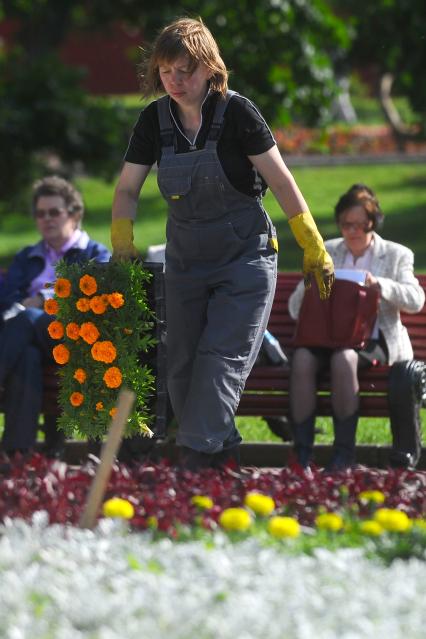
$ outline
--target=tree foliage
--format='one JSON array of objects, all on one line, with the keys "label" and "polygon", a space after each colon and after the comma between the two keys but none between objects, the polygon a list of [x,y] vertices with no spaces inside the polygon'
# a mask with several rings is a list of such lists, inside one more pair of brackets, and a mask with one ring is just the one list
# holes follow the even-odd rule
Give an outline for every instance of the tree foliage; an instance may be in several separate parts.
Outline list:
[{"label": "tree foliage", "polygon": [[[201,16],[217,40],[224,60],[231,72],[231,86],[255,101],[271,124],[283,124],[293,120],[302,121],[307,124],[314,124],[326,119],[329,107],[337,91],[334,73],[334,62],[349,45],[350,37],[342,21],[333,14],[326,3],[321,0],[258,0],[254,3],[250,0],[241,0],[231,3],[227,0],[187,0],[185,7],[188,15]],[[145,31],[148,41],[152,40],[158,29],[176,16],[176,5],[170,2],[160,2],[158,7],[145,16]]]},{"label": "tree foliage", "polygon": [[367,65],[376,67],[379,77],[389,73],[394,77],[394,93],[407,97],[411,107],[418,116],[423,125],[423,135],[426,127],[426,84],[424,80],[426,53],[426,14],[423,0],[377,0],[373,3],[363,3],[361,10],[359,0],[336,0],[333,4],[340,13],[344,12],[348,17],[347,21],[354,28],[354,39],[348,54],[348,59],[352,66],[361,67]]},{"label": "tree foliage", "polygon": [[93,173],[111,179],[116,171],[127,139],[130,125],[128,113],[120,103],[91,98],[80,87],[81,73],[62,64],[54,54],[47,53],[27,60],[18,51],[0,59],[0,149],[0,170],[2,177],[0,181],[0,200],[20,203],[26,186],[49,164],[48,160],[60,159],[63,172],[70,174],[77,162]]},{"label": "tree foliage", "polygon": [[[69,167],[78,160],[92,173],[110,175],[118,166],[131,123],[117,104],[107,107],[87,96],[81,88],[81,73],[65,67],[58,58],[58,48],[71,29],[104,29],[106,25],[121,20],[141,27],[145,40],[142,44],[148,48],[160,28],[176,16],[176,4],[170,1],[160,0],[148,5],[136,0],[117,0],[113,3],[97,0],[75,2],[71,0],[0,0],[0,17],[14,19],[16,28],[14,49],[8,51],[0,50],[0,168],[3,177],[0,188],[0,199],[11,199],[39,170],[39,159],[47,153],[57,154]],[[323,0],[239,0],[235,4],[225,0],[187,0],[184,7],[189,15],[202,17],[217,39],[227,66],[231,69],[231,86],[256,102],[271,125],[282,124],[295,119],[310,124],[324,120],[336,90],[333,63],[350,41],[342,22],[335,17]]]}]

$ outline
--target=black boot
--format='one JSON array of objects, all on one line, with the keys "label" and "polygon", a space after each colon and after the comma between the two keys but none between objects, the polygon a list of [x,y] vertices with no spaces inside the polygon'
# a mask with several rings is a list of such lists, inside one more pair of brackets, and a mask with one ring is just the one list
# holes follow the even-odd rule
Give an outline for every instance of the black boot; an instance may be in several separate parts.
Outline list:
[{"label": "black boot", "polygon": [[299,423],[292,421],[292,425],[294,445],[294,449],[298,463],[304,468],[308,468],[312,459],[314,439],[315,429],[315,414],[313,414],[303,421]]},{"label": "black boot", "polygon": [[355,453],[356,431],[359,414],[357,412],[352,415],[343,419],[339,419],[333,416],[334,436],[333,451],[331,460],[326,469],[327,472],[335,472],[355,466]]},{"label": "black boot", "polygon": [[211,467],[213,456],[213,454],[204,453],[191,448],[185,446],[181,446],[179,456],[179,464],[180,468],[184,470],[188,470],[192,472],[196,472],[203,469]]},{"label": "black boot", "polygon": [[233,470],[240,470],[240,446],[238,443],[237,445],[224,449],[218,453],[212,455],[211,467],[218,469],[220,469],[226,466],[229,466],[233,468]]}]

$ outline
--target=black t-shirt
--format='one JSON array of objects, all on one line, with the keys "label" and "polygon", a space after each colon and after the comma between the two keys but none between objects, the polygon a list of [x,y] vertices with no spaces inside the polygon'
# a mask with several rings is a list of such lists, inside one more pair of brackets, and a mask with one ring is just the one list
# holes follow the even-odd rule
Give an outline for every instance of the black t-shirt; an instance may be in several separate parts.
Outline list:
[{"label": "black t-shirt", "polygon": [[[257,197],[266,191],[267,185],[246,156],[264,153],[274,146],[275,142],[271,131],[260,113],[251,101],[241,95],[234,95],[229,102],[225,112],[222,130],[217,146],[217,153],[223,169],[232,186],[241,192],[253,197]],[[135,125],[125,156],[125,161],[136,164],[151,165],[160,161],[161,155],[160,132],[156,100],[142,111]],[[207,96],[202,107],[202,124],[195,143],[197,149],[204,148],[219,93],[213,92]],[[175,102],[171,100],[173,114],[178,126],[171,119],[176,134],[177,152],[182,153],[190,152],[188,140],[179,129],[184,129],[178,117]]]}]

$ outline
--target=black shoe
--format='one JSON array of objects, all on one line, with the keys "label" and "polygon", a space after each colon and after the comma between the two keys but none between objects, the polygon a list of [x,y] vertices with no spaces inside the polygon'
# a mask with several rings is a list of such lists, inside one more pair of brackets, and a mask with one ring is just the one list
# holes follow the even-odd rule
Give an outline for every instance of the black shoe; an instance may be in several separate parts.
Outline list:
[{"label": "black shoe", "polygon": [[179,462],[179,466],[184,470],[188,470],[192,472],[195,472],[211,467],[213,455],[211,454],[200,452],[185,446],[180,447]]},{"label": "black shoe", "polygon": [[392,451],[390,454],[389,463],[392,468],[411,469],[415,468],[414,456],[410,453],[401,451]]},{"label": "black shoe", "polygon": [[313,451],[312,447],[308,446],[296,445],[294,451],[295,449],[296,460],[299,465],[304,469],[308,469],[312,463],[312,459]]},{"label": "black shoe", "polygon": [[355,466],[355,457],[354,452],[355,451],[341,448],[336,448],[333,453],[332,457],[329,463],[325,468],[325,472],[330,473],[342,471],[351,468]]},{"label": "black shoe", "polygon": [[218,453],[211,455],[211,467],[218,469],[224,468],[226,466],[232,467],[233,470],[240,470],[240,448],[239,444],[234,446],[223,450]]}]

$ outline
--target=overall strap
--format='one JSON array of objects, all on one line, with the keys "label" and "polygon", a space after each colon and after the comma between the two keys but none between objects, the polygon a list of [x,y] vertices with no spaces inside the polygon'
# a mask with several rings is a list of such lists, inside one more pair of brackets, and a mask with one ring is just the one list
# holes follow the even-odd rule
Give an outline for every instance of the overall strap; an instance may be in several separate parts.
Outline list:
[{"label": "overall strap", "polygon": [[209,146],[209,147],[216,146],[218,140],[220,136],[221,130],[223,123],[223,117],[230,100],[234,94],[236,96],[236,92],[228,89],[225,98],[219,97],[216,104],[215,110],[209,132],[207,140],[206,147]]},{"label": "overall strap", "polygon": [[163,150],[167,148],[174,148],[174,132],[171,120],[169,108],[169,96],[167,95],[157,99],[157,108],[159,121],[160,133],[161,146]]}]

